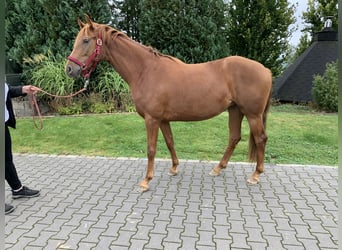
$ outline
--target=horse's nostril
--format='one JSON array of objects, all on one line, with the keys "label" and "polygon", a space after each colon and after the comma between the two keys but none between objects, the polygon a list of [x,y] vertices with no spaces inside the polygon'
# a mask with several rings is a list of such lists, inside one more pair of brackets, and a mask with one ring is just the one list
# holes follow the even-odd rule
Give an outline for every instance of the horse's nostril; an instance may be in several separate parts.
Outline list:
[{"label": "horse's nostril", "polygon": [[73,71],[72,67],[69,65],[66,67],[66,71],[67,75],[71,76]]},{"label": "horse's nostril", "polygon": [[67,66],[67,73],[71,73],[72,71],[72,70],[71,66]]}]

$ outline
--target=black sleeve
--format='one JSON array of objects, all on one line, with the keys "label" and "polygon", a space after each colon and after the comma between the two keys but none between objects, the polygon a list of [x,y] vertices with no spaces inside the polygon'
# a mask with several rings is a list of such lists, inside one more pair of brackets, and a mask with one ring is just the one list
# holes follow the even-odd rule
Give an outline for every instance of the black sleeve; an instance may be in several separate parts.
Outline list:
[{"label": "black sleeve", "polygon": [[11,97],[12,98],[18,97],[21,96],[25,96],[26,94],[22,92],[22,86],[9,86],[9,94]]}]

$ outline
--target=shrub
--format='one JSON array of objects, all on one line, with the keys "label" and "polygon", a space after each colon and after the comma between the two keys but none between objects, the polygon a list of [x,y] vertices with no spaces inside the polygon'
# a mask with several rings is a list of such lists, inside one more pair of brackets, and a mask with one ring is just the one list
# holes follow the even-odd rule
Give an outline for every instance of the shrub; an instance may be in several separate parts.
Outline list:
[{"label": "shrub", "polygon": [[327,64],[326,69],[323,76],[319,75],[314,76],[312,93],[313,93],[315,103],[316,103],[318,108],[325,111],[330,112],[338,112],[338,78],[337,61],[335,62]]},{"label": "shrub", "polygon": [[[90,84],[87,91],[73,98],[54,98],[40,93],[40,99],[48,104],[53,112],[61,114],[99,113],[121,111],[126,111],[130,112],[135,110],[130,93],[129,85],[106,63],[100,63],[96,71],[91,75]],[[55,58],[50,55],[46,56],[42,55],[38,55],[33,58],[28,58],[25,62],[30,65],[30,70],[27,71],[25,75],[29,83],[37,86],[50,93],[61,96],[65,96],[80,90],[83,86],[82,80],[76,80],[68,77],[64,72],[65,64],[65,58]]]},{"label": "shrub", "polygon": [[93,88],[95,93],[101,93],[105,102],[109,101],[114,103],[117,110],[131,112],[133,107],[135,112],[134,104],[130,95],[130,90],[129,86],[113,68],[107,63],[100,63],[98,71],[98,80]]},{"label": "shrub", "polygon": [[27,74],[26,74],[29,78],[29,82],[37,86],[50,93],[57,95],[67,95],[73,92],[75,88],[82,86],[79,82],[75,82],[75,80],[67,77],[64,70],[65,66],[65,59],[57,59],[50,55],[47,56],[42,55],[36,56],[32,59],[30,57],[29,59],[25,58],[26,62],[31,64],[31,68]]}]

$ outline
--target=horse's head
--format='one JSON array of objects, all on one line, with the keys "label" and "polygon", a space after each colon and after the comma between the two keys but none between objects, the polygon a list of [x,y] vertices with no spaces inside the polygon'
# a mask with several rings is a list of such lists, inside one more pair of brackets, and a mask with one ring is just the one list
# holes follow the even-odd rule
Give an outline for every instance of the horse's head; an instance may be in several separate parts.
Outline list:
[{"label": "horse's head", "polygon": [[101,34],[99,31],[99,25],[91,21],[88,15],[85,15],[87,23],[83,23],[79,18],[78,23],[80,27],[80,30],[76,38],[73,49],[72,53],[68,56],[68,60],[65,67],[65,71],[68,76],[76,78],[82,76],[87,79],[90,77],[90,73],[94,70],[99,60],[99,56],[101,51],[102,41]]}]

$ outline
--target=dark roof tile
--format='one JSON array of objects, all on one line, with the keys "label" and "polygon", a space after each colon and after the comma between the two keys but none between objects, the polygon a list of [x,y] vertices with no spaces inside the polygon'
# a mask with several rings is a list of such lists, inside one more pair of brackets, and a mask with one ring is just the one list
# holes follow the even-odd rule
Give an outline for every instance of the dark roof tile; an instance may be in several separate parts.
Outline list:
[{"label": "dark roof tile", "polygon": [[294,63],[287,68],[280,77],[275,80],[273,91],[273,98],[282,101],[300,103],[304,102],[306,103],[312,101],[313,99],[311,91],[312,89],[312,83],[314,75],[319,74],[323,74],[326,68],[326,64],[333,61],[336,61],[338,57],[338,40],[328,41],[323,39],[319,39],[314,42],[300,57],[296,59]]}]

